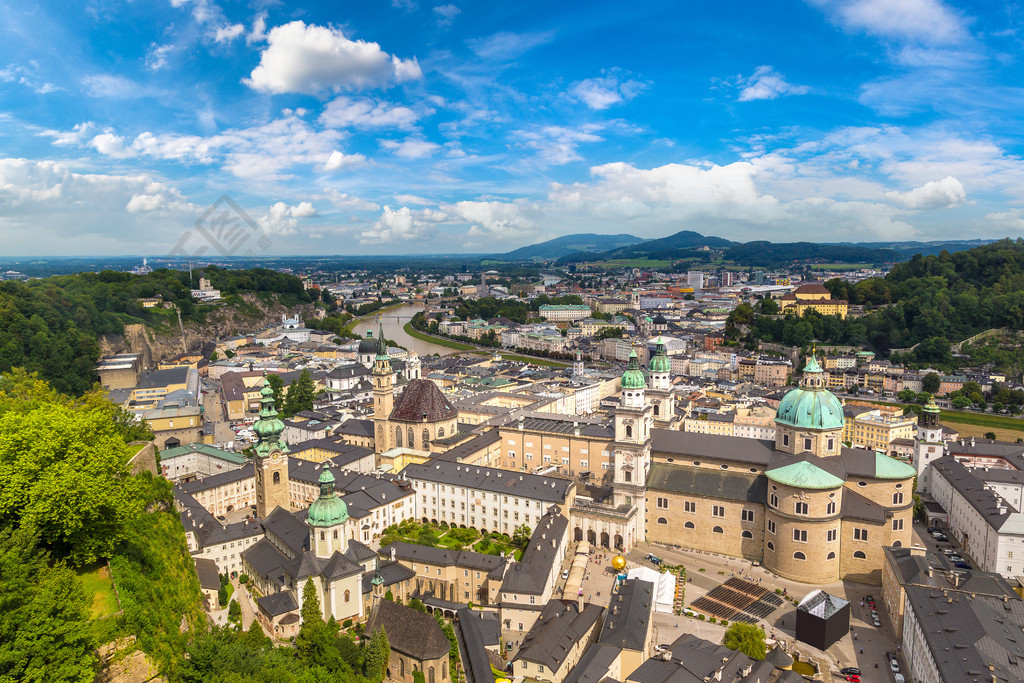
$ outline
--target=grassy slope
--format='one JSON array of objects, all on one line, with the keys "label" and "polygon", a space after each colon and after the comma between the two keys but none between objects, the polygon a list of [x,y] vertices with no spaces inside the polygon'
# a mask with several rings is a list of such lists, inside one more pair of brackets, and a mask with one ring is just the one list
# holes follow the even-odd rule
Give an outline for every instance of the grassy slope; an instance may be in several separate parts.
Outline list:
[{"label": "grassy slope", "polygon": [[440,337],[435,337],[421,332],[417,330],[412,326],[411,322],[407,322],[402,329],[410,336],[419,340],[432,343],[456,350],[463,351],[474,350],[476,347],[466,344],[450,340]]},{"label": "grassy slope", "polygon": [[90,597],[92,602],[90,610],[90,615],[93,619],[97,619],[109,616],[117,612],[119,608],[116,596],[114,592],[107,565],[98,563],[78,570],[78,575],[83,585],[86,595]]}]

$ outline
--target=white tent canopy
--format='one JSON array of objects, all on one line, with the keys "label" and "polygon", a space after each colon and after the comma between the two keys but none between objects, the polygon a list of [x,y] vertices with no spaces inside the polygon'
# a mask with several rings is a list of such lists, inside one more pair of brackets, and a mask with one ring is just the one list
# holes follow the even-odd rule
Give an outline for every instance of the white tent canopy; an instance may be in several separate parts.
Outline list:
[{"label": "white tent canopy", "polygon": [[674,598],[676,590],[676,575],[667,572],[661,573],[647,567],[639,566],[629,569],[627,576],[631,579],[636,578],[653,584],[655,601],[654,611],[662,613],[673,613]]}]

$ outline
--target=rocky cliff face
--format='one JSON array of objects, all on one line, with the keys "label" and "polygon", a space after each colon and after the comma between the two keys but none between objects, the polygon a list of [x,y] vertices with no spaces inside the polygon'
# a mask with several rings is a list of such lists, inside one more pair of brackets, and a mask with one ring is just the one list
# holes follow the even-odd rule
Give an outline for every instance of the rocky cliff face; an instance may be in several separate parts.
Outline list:
[{"label": "rocky cliff face", "polygon": [[287,308],[278,302],[276,296],[270,304],[251,294],[242,294],[245,306],[234,306],[226,305],[213,307],[203,323],[187,322],[169,329],[155,330],[140,324],[126,325],[123,334],[101,336],[99,342],[102,355],[121,353],[141,353],[145,367],[150,368],[160,361],[186,351],[198,350],[206,342],[240,334],[251,333],[280,322],[282,313],[291,316],[298,315],[300,319],[311,317],[314,309],[312,303],[293,308]]}]

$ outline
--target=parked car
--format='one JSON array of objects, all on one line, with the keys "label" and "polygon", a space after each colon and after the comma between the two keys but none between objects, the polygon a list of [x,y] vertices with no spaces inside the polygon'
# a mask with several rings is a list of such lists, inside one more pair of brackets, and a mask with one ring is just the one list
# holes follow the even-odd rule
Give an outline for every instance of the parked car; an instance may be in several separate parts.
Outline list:
[{"label": "parked car", "polygon": [[563,580],[568,578],[570,573],[568,569],[567,569],[562,572],[561,577]]},{"label": "parked car", "polygon": [[958,562],[954,565],[958,568],[967,569],[973,569],[973,568],[969,563],[965,562]]},{"label": "parked car", "polygon": [[948,540],[947,536],[944,535],[944,534],[940,534],[934,537],[936,541],[943,542],[947,542]]},{"label": "parked car", "polygon": [[874,615],[872,619],[873,625],[880,628],[881,627],[881,623],[877,615]]},{"label": "parked car", "polygon": [[894,673],[899,673],[900,669],[898,661],[894,658],[889,661],[891,671]]},{"label": "parked car", "polygon": [[847,675],[844,680],[850,683],[860,683],[861,679],[859,675]]},{"label": "parked car", "polygon": [[955,555],[959,553],[955,550],[956,549],[951,548],[944,548],[940,550],[942,551],[941,552],[948,556],[951,555]]},{"label": "parked car", "polygon": [[872,595],[866,595],[864,599],[868,602],[873,602],[873,600],[874,600]]},{"label": "parked car", "polygon": [[861,670],[856,667],[845,667],[840,669],[840,673],[844,675],[861,675]]},{"label": "parked car", "polygon": [[957,563],[963,562],[965,561],[963,557],[962,557],[958,555],[954,554],[948,556],[949,561],[953,562],[954,564]]}]

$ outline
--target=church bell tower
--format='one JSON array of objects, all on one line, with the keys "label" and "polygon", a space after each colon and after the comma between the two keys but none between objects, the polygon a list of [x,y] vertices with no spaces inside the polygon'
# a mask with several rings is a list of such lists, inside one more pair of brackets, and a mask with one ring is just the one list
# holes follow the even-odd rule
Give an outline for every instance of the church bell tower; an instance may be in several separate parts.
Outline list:
[{"label": "church bell tower", "polygon": [[374,360],[372,375],[374,409],[373,416],[375,431],[374,452],[382,453],[390,449],[391,445],[388,423],[394,404],[393,382],[394,378],[381,325],[379,325],[378,350]]},{"label": "church bell tower", "polygon": [[253,428],[259,439],[255,449],[255,480],[257,515],[262,519],[279,506],[290,510],[289,479],[287,452],[287,445],[280,439],[285,426],[277,416],[272,389],[264,377],[261,399],[260,416]]}]

